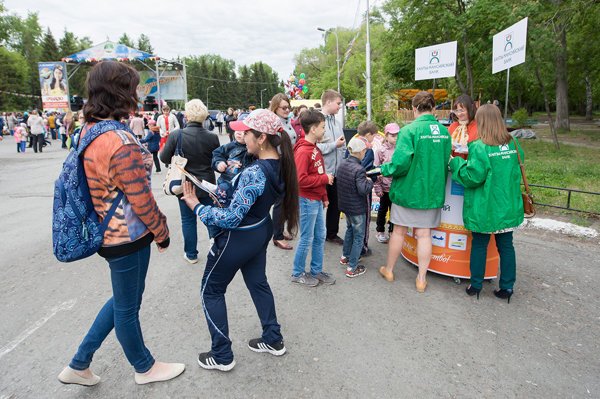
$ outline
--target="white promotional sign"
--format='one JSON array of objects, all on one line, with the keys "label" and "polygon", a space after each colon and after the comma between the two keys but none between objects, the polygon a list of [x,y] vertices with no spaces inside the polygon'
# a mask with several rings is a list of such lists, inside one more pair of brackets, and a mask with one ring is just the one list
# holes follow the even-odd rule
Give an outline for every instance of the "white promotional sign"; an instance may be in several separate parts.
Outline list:
[{"label": "white promotional sign", "polygon": [[457,41],[451,42],[415,49],[415,80],[435,79],[455,76],[456,72]]},{"label": "white promotional sign", "polygon": [[525,18],[508,28],[493,36],[493,56],[492,73],[494,74],[525,62],[526,50],[527,28],[528,18]]}]

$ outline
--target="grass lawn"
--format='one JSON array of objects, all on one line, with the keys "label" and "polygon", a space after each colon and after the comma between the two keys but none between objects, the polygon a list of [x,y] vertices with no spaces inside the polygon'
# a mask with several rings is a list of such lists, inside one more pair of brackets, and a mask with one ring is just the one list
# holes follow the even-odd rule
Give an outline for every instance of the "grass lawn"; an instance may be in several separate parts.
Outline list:
[{"label": "grass lawn", "polygon": [[[562,144],[560,150],[555,150],[553,144],[536,140],[519,140],[525,152],[525,163],[528,180],[531,184],[535,184],[600,193],[600,148],[577,146]],[[567,192],[533,187],[534,200],[537,202],[561,206],[567,206]],[[583,210],[600,214],[600,195],[593,195],[577,193],[571,193],[571,208]]]}]

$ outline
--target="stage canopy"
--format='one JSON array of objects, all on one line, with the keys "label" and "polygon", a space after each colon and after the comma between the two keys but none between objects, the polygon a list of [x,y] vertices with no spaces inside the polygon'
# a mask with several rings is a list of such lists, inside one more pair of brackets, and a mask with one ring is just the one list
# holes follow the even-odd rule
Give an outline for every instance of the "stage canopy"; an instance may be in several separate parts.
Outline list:
[{"label": "stage canopy", "polygon": [[126,61],[132,61],[136,60],[141,61],[152,61],[159,60],[159,57],[143,51],[132,48],[122,44],[107,41],[69,56],[62,59],[62,61],[69,63],[94,63],[106,60]]}]

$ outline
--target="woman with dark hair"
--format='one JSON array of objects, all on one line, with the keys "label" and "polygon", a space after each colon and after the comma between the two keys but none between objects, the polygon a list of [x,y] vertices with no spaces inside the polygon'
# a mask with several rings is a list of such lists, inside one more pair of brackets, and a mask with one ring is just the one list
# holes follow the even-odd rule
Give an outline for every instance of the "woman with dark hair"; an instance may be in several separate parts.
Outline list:
[{"label": "woman with dark hair", "polygon": [[414,235],[417,239],[418,273],[415,284],[417,292],[424,292],[427,285],[426,276],[432,253],[431,229],[439,226],[441,218],[441,209],[444,205],[446,181],[448,169],[447,165],[451,150],[451,141],[447,129],[439,123],[433,114],[435,103],[432,93],[422,91],[416,94],[412,101],[415,120],[401,129],[399,133],[392,161],[381,166],[381,175],[392,178],[389,194],[391,202],[390,221],[394,226],[389,242],[387,264],[379,269],[381,275],[388,281],[394,281],[393,269],[401,252],[408,227],[413,227]]},{"label": "woman with dark hair", "polygon": [[185,368],[184,364],[156,362],[144,343],[139,318],[139,314],[150,257],[150,245],[154,240],[159,252],[164,252],[169,245],[169,232],[164,214],[159,209],[151,191],[150,180],[152,157],[142,146],[128,127],[119,122],[137,107],[136,88],[139,82],[138,72],[126,64],[112,61],[104,61],[93,67],[89,73],[87,80],[89,99],[83,109],[86,123],[81,132],[81,141],[97,124],[101,130],[98,136],[87,146],[82,155],[84,168],[93,204],[100,220],[104,219],[115,204],[116,210],[105,231],[103,245],[98,253],[107,260],[110,271],[113,295],[101,309],[70,363],[57,377],[63,384],[96,385],[101,379],[89,369],[93,357],[111,331],[115,330],[116,336],[128,360],[135,370],[135,383],[140,384],[169,380],[181,374]]},{"label": "woman with dark hair", "polygon": [[55,96],[62,96],[66,95],[66,88],[63,68],[61,64],[56,64],[54,68],[53,73],[52,79],[50,85],[50,95]]},{"label": "woman with dark hair", "polygon": [[477,124],[475,120],[476,107],[475,104],[469,95],[462,94],[454,101],[453,108],[453,112],[457,120],[452,123],[449,127],[448,130],[452,138],[453,148],[458,152],[467,153],[467,144],[477,139]]},{"label": "woman with dark hair", "polygon": [[211,352],[199,353],[198,362],[204,369],[231,370],[235,365],[228,328],[227,313],[224,294],[236,273],[240,269],[257,310],[263,330],[261,338],[251,339],[248,344],[249,349],[255,352],[265,352],[277,356],[283,355],[286,351],[276,315],[274,299],[265,273],[267,248],[273,234],[273,226],[269,213],[273,204],[282,197],[282,219],[293,232],[298,226],[298,188],[295,164],[289,136],[285,133],[279,117],[269,110],[259,109],[252,112],[246,119],[232,123],[232,130],[245,132],[244,138],[248,152],[259,159],[241,172],[229,206],[225,208],[201,205],[190,182],[185,183],[183,200],[205,224],[219,227],[224,231],[216,237],[208,255],[201,290],[202,303],[212,340]]},{"label": "woman with dark hair", "polygon": [[227,109],[227,112],[224,119],[226,131],[230,139],[230,143],[234,141],[234,130],[233,130],[230,125],[232,121],[233,123],[237,118],[234,113],[233,107],[232,109],[231,107]]},{"label": "woman with dark hair", "polygon": [[[290,111],[290,105],[289,98],[283,93],[277,93],[270,101],[269,110],[276,114],[281,120],[284,130],[288,135],[290,139],[292,147],[293,148],[297,141],[297,134],[291,124]],[[289,234],[284,233],[285,226],[281,219],[281,202],[279,201],[274,204],[273,211],[273,219],[274,229],[273,242],[275,246],[285,250],[292,250],[294,247],[285,242],[291,240],[293,237]]]}]

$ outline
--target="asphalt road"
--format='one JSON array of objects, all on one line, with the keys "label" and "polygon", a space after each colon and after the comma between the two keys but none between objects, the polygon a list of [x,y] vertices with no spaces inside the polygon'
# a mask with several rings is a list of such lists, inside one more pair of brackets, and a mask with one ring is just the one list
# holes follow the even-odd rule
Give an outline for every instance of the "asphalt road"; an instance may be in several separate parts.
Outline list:
[{"label": "asphalt road", "polygon": [[200,263],[191,266],[182,259],[182,240],[177,202],[159,191],[163,175],[155,175],[154,194],[169,219],[173,244],[164,255],[153,250],[141,318],[146,343],[157,359],[187,363],[187,372],[173,381],[137,387],[133,371],[112,333],[95,357],[91,368],[103,378],[99,385],[89,388],[59,384],[56,376],[69,361],[100,307],[111,295],[107,263],[98,256],[67,265],[54,260],[51,244],[52,189],[66,153],[56,141],[41,154],[17,154],[13,140],[7,136],[0,146],[0,399],[15,398],[326,398],[458,397],[463,398],[600,398],[600,253],[598,241],[584,241],[536,231],[518,231],[515,241],[518,262],[516,291],[509,305],[493,297],[494,283],[486,283],[480,301],[464,293],[465,283],[458,285],[449,278],[430,274],[426,294],[417,294],[414,287],[416,268],[401,260],[397,266],[397,281],[388,284],[376,272],[384,261],[387,247],[372,240],[373,256],[366,259],[367,274],[355,279],[346,279],[338,262],[341,248],[327,243],[325,269],[338,277],[336,285],[307,288],[289,283],[293,252],[268,247],[268,273],[289,354],[279,358],[248,351],[246,341],[260,335],[260,323],[241,276],[236,276],[227,294],[231,336],[237,364],[231,373],[201,370],[196,362],[197,352],[210,350],[209,335],[200,305],[199,289],[208,243],[205,229],[200,226]]}]

